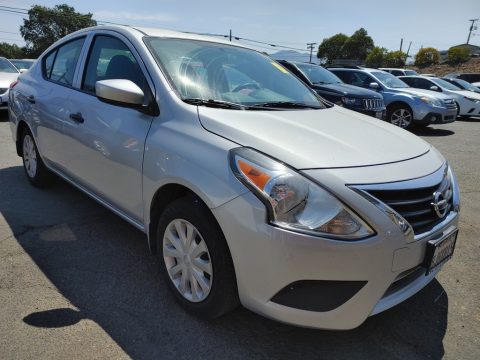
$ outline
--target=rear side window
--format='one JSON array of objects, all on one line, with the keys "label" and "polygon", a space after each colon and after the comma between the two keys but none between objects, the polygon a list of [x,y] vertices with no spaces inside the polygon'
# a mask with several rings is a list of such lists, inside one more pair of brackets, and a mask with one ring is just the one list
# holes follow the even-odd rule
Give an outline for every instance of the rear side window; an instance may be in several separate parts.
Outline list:
[{"label": "rear side window", "polygon": [[44,60],[44,76],[48,79],[52,81],[67,85],[72,85],[76,67],[83,45],[85,38],[81,38],[69,42],[61,46],[48,55]]},{"label": "rear side window", "polygon": [[402,71],[396,70],[392,70],[391,73],[395,76],[400,76],[404,75]]},{"label": "rear side window", "polygon": [[95,93],[95,83],[98,81],[112,79],[125,79],[130,80],[139,86],[145,92],[147,88],[147,84],[140,67],[130,49],[120,40],[114,37],[108,36],[97,36],[91,49],[83,79],[82,89],[88,92]]}]

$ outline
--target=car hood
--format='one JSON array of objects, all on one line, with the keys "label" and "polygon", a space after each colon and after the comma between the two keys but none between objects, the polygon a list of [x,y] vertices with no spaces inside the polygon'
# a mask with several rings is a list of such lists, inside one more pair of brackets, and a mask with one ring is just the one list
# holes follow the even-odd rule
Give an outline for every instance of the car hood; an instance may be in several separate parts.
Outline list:
[{"label": "car hood", "polygon": [[335,106],[327,109],[317,110],[271,111],[247,111],[210,108],[199,106],[198,111],[200,122],[207,130],[243,146],[249,146],[284,162],[297,169],[336,168],[367,166],[397,162],[417,157],[428,152],[431,146],[411,133],[377,119]]},{"label": "car hood", "polygon": [[460,90],[462,91],[455,91],[454,93],[458,94],[459,95],[474,99],[480,100],[480,94],[479,94],[475,92],[464,90]]},{"label": "car hood", "polygon": [[438,98],[443,99],[450,98],[447,95],[434,91],[422,89],[412,88],[402,88],[400,89],[396,89],[394,90],[399,91],[414,95],[421,97],[422,96],[429,96]]},{"label": "car hood", "polygon": [[0,72],[0,88],[8,88],[12,82],[16,81],[18,77],[21,74],[17,73],[12,73]]},{"label": "car hood", "polygon": [[339,83],[341,84],[313,84],[313,89],[318,90],[331,91],[340,94],[348,96],[358,97],[365,98],[375,98],[382,99],[382,96],[374,91],[361,88],[353,85],[345,84]]}]

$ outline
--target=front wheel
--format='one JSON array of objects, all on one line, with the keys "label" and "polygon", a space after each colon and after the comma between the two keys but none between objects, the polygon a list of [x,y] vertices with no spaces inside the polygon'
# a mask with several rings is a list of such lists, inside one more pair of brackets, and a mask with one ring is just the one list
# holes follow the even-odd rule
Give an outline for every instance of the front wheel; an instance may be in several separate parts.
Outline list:
[{"label": "front wheel", "polygon": [[157,244],[158,254],[161,271],[176,299],[186,310],[200,317],[208,319],[219,317],[237,306],[238,302],[238,294],[232,260],[223,234],[208,208],[197,197],[189,196],[173,201],[162,213],[159,220],[157,235]]},{"label": "front wheel", "polygon": [[409,129],[413,127],[413,114],[411,109],[407,105],[399,104],[400,105],[395,105],[388,109],[387,114],[387,121],[394,125],[404,129]]},{"label": "front wheel", "polygon": [[51,184],[53,180],[53,174],[47,169],[40,156],[32,134],[30,130],[27,127],[23,132],[21,140],[22,150],[22,156],[24,168],[27,177],[31,184],[37,187],[43,187],[47,186]]}]

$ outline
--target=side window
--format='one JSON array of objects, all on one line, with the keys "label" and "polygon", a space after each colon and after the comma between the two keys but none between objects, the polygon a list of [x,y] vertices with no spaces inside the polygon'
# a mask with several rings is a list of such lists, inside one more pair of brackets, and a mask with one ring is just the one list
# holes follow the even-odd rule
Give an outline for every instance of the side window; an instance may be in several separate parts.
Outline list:
[{"label": "side window", "polygon": [[[45,61],[45,69],[47,78],[53,81],[68,85],[72,85],[75,71],[79,56],[83,46],[84,38],[82,38],[69,42],[56,50],[56,55],[53,60],[49,59],[55,52],[48,56]],[[51,70],[50,71],[48,61],[52,61]]]},{"label": "side window", "polygon": [[350,77],[348,72],[340,71],[334,71],[334,74],[339,77],[342,81],[348,84],[351,84],[352,82],[351,75]]},{"label": "side window", "polygon": [[391,74],[395,76],[399,76],[406,75],[402,73],[404,72],[397,70],[393,70],[392,69]]},{"label": "side window", "polygon": [[408,78],[402,78],[401,80],[407,84],[408,85],[415,88],[417,87],[417,83],[415,78],[410,78],[406,77]]},{"label": "side window", "polygon": [[125,79],[130,80],[136,84],[146,93],[148,86],[140,67],[132,53],[126,45],[120,40],[114,37],[108,36],[96,36],[89,55],[87,64],[83,78],[82,90],[95,94],[95,82],[110,79]]},{"label": "side window", "polygon": [[43,72],[45,78],[49,79],[51,75],[51,72],[53,64],[57,51],[58,50],[55,50],[52,52],[44,59]]},{"label": "side window", "polygon": [[351,84],[356,86],[368,88],[370,83],[376,81],[371,78],[367,74],[359,72],[353,72],[352,76],[353,75]]},{"label": "side window", "polygon": [[418,78],[416,80],[416,87],[418,88],[425,89],[429,90],[431,86],[435,86],[435,84],[427,80]]}]

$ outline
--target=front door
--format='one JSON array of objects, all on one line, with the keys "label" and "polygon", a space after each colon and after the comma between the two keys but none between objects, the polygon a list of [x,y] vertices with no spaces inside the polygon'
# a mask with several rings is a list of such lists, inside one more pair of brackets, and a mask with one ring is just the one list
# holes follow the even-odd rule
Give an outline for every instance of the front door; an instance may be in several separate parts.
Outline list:
[{"label": "front door", "polygon": [[92,41],[80,84],[80,90],[68,98],[66,122],[64,126],[66,167],[74,180],[132,219],[141,223],[143,219],[142,188],[142,168],[144,145],[153,117],[134,109],[108,104],[99,100],[95,94],[95,82],[107,79],[127,79],[132,81],[145,91],[146,101],[152,99],[153,94],[139,65],[137,56],[124,40],[108,35],[96,35]]}]

